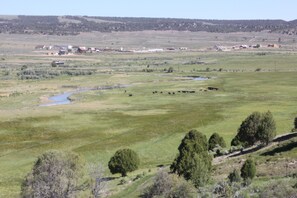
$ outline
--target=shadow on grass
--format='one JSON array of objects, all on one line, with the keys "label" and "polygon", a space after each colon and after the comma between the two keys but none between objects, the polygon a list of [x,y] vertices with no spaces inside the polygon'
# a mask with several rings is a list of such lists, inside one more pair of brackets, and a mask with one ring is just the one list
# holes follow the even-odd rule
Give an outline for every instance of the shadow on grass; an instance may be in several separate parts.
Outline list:
[{"label": "shadow on grass", "polygon": [[268,156],[266,155],[272,156],[278,153],[289,151],[295,148],[296,146],[297,148],[297,142],[295,141],[294,141],[280,147],[278,147],[270,151],[265,152],[260,155],[263,156]]},{"label": "shadow on grass", "polygon": [[104,180],[102,181],[109,181],[114,180],[119,178],[121,177],[106,177],[102,179]]},{"label": "shadow on grass", "polygon": [[292,133],[284,135],[274,139],[273,142],[279,142],[287,140],[292,138],[297,137],[297,133],[295,132],[296,133]]},{"label": "shadow on grass", "polygon": [[239,152],[236,153],[229,156],[230,158],[239,156],[255,152],[265,147],[264,145],[260,145],[256,146],[249,148],[244,149]]},{"label": "shadow on grass", "polygon": [[159,168],[164,168],[171,165],[171,163],[167,163],[165,164],[160,164],[155,167]]},{"label": "shadow on grass", "polygon": [[[296,145],[294,146],[294,143],[297,144],[296,142],[290,143],[285,145],[266,152],[261,154],[263,156],[269,155],[273,155],[276,153],[288,151],[296,147]],[[241,150],[241,152],[237,152],[234,154],[232,154],[228,157],[236,157],[238,156],[247,154],[255,152],[261,149],[266,147],[265,145],[261,144],[256,146],[255,146]],[[289,134],[285,134],[274,139],[273,140],[272,142],[281,142],[289,140],[289,139],[297,137],[297,133],[291,133]],[[273,153],[271,154],[266,154],[268,153]],[[286,150],[287,148],[288,146],[288,150]],[[292,143],[293,145],[291,145]]]}]

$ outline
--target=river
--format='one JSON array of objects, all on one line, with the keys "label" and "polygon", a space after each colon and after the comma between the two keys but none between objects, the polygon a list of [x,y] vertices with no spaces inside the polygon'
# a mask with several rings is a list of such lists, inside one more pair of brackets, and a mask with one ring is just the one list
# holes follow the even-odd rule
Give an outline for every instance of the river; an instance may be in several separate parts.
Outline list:
[{"label": "river", "polygon": [[106,90],[120,88],[125,88],[129,86],[130,85],[118,85],[114,86],[107,86],[92,88],[83,88],[76,90],[62,93],[62,94],[55,95],[48,98],[50,101],[50,102],[43,104],[39,105],[42,106],[49,106],[62,105],[66,105],[71,103],[71,101],[69,97],[74,94],[78,93],[87,92],[85,91],[100,90]]}]

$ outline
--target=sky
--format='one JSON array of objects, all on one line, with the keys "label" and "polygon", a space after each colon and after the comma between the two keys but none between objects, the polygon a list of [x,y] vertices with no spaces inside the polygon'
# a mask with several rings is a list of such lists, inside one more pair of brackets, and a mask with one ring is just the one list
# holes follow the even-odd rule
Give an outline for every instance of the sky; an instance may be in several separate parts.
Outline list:
[{"label": "sky", "polygon": [[1,0],[0,9],[0,15],[76,15],[99,16],[132,17],[185,18],[198,19],[275,19],[292,20],[297,19],[297,0]]}]

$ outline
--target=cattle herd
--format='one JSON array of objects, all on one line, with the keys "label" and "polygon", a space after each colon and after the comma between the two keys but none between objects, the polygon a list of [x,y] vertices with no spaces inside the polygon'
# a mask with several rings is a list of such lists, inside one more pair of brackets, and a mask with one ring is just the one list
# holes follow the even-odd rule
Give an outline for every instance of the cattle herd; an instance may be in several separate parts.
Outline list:
[{"label": "cattle herd", "polygon": [[[174,95],[178,93],[186,94],[190,93],[188,94],[193,94],[197,92],[194,90],[177,90],[179,91],[174,92],[176,91],[153,91],[152,94],[163,94]],[[202,88],[199,90],[200,92],[203,91],[205,92],[210,91],[217,91],[220,89],[216,87],[208,87],[206,88]],[[130,93],[130,94],[127,95],[130,97],[131,97],[134,95]],[[127,90],[123,91],[126,93],[127,93]]]}]

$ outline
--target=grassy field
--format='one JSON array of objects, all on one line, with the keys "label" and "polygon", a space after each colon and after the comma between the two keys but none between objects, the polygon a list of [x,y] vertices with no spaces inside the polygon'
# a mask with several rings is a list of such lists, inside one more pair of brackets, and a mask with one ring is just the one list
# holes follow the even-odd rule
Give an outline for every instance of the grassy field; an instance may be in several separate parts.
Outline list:
[{"label": "grassy field", "polygon": [[[181,52],[169,52],[144,54],[122,53],[105,53],[56,57],[33,51],[34,45],[42,42],[43,36],[0,35],[4,40],[0,55],[0,81],[0,158],[0,197],[17,197],[20,191],[20,183],[31,168],[37,156],[48,149],[71,150],[80,154],[89,162],[99,162],[107,167],[108,161],[117,149],[129,147],[135,150],[141,158],[141,169],[138,173],[147,172],[146,176],[129,186],[124,190],[112,183],[111,190],[116,197],[127,197],[136,196],[141,191],[137,188],[146,183],[157,169],[157,165],[169,165],[177,154],[177,148],[184,134],[192,129],[196,129],[209,136],[215,132],[220,133],[229,145],[243,119],[255,111],[271,111],[277,124],[277,134],[288,133],[293,128],[293,120],[297,114],[297,75],[295,44],[290,44],[291,37],[283,38],[285,48],[277,49],[265,49],[226,52],[204,51],[198,49],[211,47],[217,43],[228,45],[238,44],[243,41],[254,42],[246,38],[255,39],[260,42],[264,37],[269,38],[267,42],[277,41],[279,35],[262,33],[212,34],[206,33],[147,32],[145,37],[139,33],[122,33],[83,35],[76,37],[46,37],[46,43],[64,43],[76,41],[72,44],[92,43],[107,46],[128,46],[132,48],[150,47],[185,46],[196,50]],[[52,79],[30,80],[20,80],[18,74],[24,64],[31,70],[62,71],[70,68],[52,68],[50,64],[52,60],[63,60],[72,69],[91,69],[95,71],[91,76],[73,76],[61,75]],[[127,85],[126,88],[107,90],[92,90],[75,94],[70,97],[75,101],[68,105],[60,105],[47,107],[39,106],[47,97],[68,91],[73,91],[73,87],[88,88],[119,85]],[[210,78],[204,81],[196,81],[188,76],[201,76]],[[219,91],[204,91],[209,86],[218,87]],[[183,90],[192,90],[196,93],[178,93]],[[173,66],[173,74],[163,71]],[[297,157],[288,154],[288,158]],[[152,72],[143,71],[149,68]],[[32,43],[27,42],[28,36]],[[155,95],[152,91],[159,91]],[[134,94],[130,98],[127,94]]]}]

